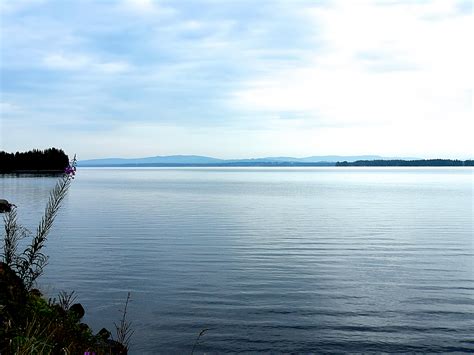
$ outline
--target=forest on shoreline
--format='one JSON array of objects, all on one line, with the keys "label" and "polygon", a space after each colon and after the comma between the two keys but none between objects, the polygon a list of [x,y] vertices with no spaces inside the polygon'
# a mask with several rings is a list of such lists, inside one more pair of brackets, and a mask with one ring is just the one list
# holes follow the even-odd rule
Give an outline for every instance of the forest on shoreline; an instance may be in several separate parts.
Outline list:
[{"label": "forest on shoreline", "polygon": [[69,158],[62,149],[51,148],[43,150],[36,149],[25,152],[8,153],[4,151],[0,151],[0,174],[10,173],[33,172],[58,173],[62,173],[69,164]]},{"label": "forest on shoreline", "polygon": [[336,163],[336,167],[444,167],[467,166],[474,166],[474,160],[464,160],[438,159],[423,159],[421,160],[361,160],[353,162],[349,162],[345,161]]}]

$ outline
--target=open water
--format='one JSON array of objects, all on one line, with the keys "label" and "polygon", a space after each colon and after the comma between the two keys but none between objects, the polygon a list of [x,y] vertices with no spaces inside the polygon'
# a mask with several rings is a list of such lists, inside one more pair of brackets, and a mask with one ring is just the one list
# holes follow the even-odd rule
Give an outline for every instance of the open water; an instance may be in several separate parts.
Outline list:
[{"label": "open water", "polygon": [[[196,346],[195,353],[254,352],[332,353],[355,352],[474,352],[474,289],[473,170],[469,168],[197,168],[93,169],[81,168],[73,183],[49,238],[46,252],[50,257],[48,266],[38,285],[47,295],[54,296],[59,290],[74,291],[86,310],[85,321],[98,330],[103,327],[113,329],[113,321],[118,322],[127,294],[132,293],[127,316],[135,330],[130,353],[190,353],[199,331],[208,329]],[[17,204],[21,222],[34,231],[56,178],[6,175],[0,178],[0,196]]]}]

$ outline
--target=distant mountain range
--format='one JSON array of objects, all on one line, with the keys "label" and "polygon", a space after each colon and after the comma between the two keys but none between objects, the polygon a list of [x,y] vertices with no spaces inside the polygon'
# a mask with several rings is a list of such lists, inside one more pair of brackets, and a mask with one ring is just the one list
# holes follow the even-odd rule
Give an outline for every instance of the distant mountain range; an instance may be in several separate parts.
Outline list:
[{"label": "distant mountain range", "polygon": [[111,158],[84,160],[78,162],[78,166],[87,167],[120,167],[177,166],[334,166],[338,162],[353,162],[361,160],[381,160],[404,159],[417,159],[415,158],[383,157],[375,155],[349,156],[339,156],[335,155],[321,156],[313,156],[301,158],[287,157],[272,157],[245,159],[219,159],[210,157],[193,155],[173,155],[171,156],[159,156],[127,159],[123,158]]}]

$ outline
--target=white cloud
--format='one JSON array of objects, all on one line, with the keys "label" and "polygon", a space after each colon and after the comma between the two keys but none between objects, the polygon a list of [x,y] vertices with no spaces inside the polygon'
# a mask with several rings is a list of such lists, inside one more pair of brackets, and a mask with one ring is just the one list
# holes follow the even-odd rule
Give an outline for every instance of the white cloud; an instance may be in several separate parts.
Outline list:
[{"label": "white cloud", "polygon": [[232,94],[230,103],[234,108],[262,112],[289,112],[304,113],[312,118],[307,123],[316,127],[331,124],[343,127],[353,126],[378,127],[383,126],[386,131],[418,129],[429,130],[434,121],[445,126],[454,126],[464,129],[472,128],[472,114],[470,93],[472,95],[472,47],[469,43],[472,26],[472,16],[454,16],[453,2],[438,1],[427,3],[378,6],[369,1],[337,1],[330,7],[305,10],[313,20],[315,33],[315,43],[322,43],[322,50],[315,53],[311,63],[305,66],[286,69],[247,81]]},{"label": "white cloud", "polygon": [[160,16],[159,17],[163,16],[164,17],[173,15],[177,12],[171,7],[164,6],[160,4],[155,0],[122,0],[122,6],[125,11],[132,11],[137,14],[147,17],[155,17]]},{"label": "white cloud", "polygon": [[81,54],[76,54],[74,55],[70,54],[66,55],[62,53],[56,53],[54,54],[50,54],[44,57],[43,64],[50,69],[59,70],[69,70],[73,71],[78,70],[90,70],[112,74],[124,72],[130,70],[131,66],[125,61],[101,61],[93,57]]},{"label": "white cloud", "polygon": [[33,6],[40,5],[46,2],[46,0],[19,0],[13,1],[3,0],[5,1],[0,1],[0,12],[4,14],[9,14],[21,11],[25,9],[27,9]]},{"label": "white cloud", "polygon": [[131,67],[127,62],[121,61],[118,61],[114,62],[108,62],[98,63],[94,66],[99,70],[106,73],[120,73],[128,71],[132,68]]},{"label": "white cloud", "polygon": [[12,114],[19,113],[22,111],[22,108],[19,106],[15,104],[8,102],[1,102],[0,100],[0,116]]},{"label": "white cloud", "polygon": [[63,54],[50,54],[45,56],[43,60],[44,65],[52,69],[63,70],[78,70],[83,69],[87,67],[91,64],[92,60],[88,57],[83,55],[71,55],[67,56]]},{"label": "white cloud", "polygon": [[[27,142],[41,145],[48,141],[62,143],[80,154],[91,156],[128,154],[122,146],[132,146],[136,155],[194,153],[220,156],[297,155],[361,153],[416,156],[456,154],[463,156],[473,153],[468,134],[474,130],[472,116],[472,14],[455,7],[455,1],[324,1],[265,1],[257,6],[251,1],[190,1],[167,2],[142,0],[109,2],[83,1],[75,2],[23,0],[13,3],[0,0],[2,43],[2,89],[6,103],[2,104],[3,123],[10,133],[3,141],[19,149]],[[103,151],[98,138],[106,135],[108,151]],[[73,130],[77,144],[66,138]]]}]

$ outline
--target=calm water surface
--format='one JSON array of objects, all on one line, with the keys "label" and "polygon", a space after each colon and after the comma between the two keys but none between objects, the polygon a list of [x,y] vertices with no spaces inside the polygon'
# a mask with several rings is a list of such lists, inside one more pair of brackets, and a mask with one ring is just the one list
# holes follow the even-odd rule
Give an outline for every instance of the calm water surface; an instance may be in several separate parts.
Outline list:
[{"label": "calm water surface", "polygon": [[[38,286],[52,296],[60,290],[75,290],[87,313],[85,320],[97,330],[103,327],[113,329],[113,322],[118,321],[128,290],[133,294],[128,314],[135,328],[131,353],[189,353],[197,335],[203,328],[209,328],[196,349],[196,353],[251,352],[427,352],[474,352],[473,170],[468,168],[282,168],[90,169],[82,168],[74,182],[48,241],[47,253],[51,260]],[[5,176],[0,178],[0,198],[6,198],[17,204],[20,218],[31,230],[35,229],[55,179],[46,177],[23,177]]]}]

